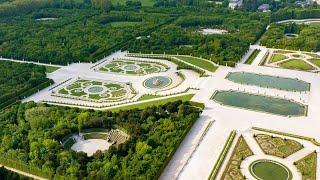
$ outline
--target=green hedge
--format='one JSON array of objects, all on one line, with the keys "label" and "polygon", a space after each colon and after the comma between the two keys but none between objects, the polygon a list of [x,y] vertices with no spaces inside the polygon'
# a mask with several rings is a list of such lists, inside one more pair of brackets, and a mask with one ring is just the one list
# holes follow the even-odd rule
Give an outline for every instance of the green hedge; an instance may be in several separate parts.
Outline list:
[{"label": "green hedge", "polygon": [[10,98],[6,101],[0,104],[0,109],[2,109],[18,101],[24,99],[22,98],[30,96],[32,95],[40,90],[41,90],[49,86],[54,83],[53,80],[49,79],[48,80],[37,86],[33,88],[26,90],[20,91],[18,96],[15,96]]},{"label": "green hedge", "polygon": [[187,134],[188,134],[190,130],[193,126],[193,125],[197,119],[194,119],[190,124],[188,128],[186,129],[185,130],[182,135],[179,141],[175,144],[173,149],[172,150],[168,155],[163,165],[159,170],[157,174],[154,179],[159,179],[159,178],[164,170],[168,164],[179,147],[182,142],[185,138]]},{"label": "green hedge", "polygon": [[223,163],[228,152],[236,135],[236,131],[232,131],[229,136],[224,146],[222,151],[219,156],[219,157],[214,166],[208,179],[209,180],[214,180],[216,177],[221,167],[222,163]]}]

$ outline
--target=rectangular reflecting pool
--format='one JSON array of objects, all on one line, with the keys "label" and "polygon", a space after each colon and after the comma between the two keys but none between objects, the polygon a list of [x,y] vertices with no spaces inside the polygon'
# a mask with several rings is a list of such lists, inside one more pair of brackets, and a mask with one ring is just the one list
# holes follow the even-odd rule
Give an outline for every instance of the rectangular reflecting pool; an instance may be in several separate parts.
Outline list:
[{"label": "rectangular reflecting pool", "polygon": [[284,99],[266,96],[260,95],[241,92],[235,91],[216,91],[211,99],[223,105],[241,108],[256,111],[269,113],[278,115],[287,116],[306,116],[307,112],[307,106],[297,102]]},{"label": "rectangular reflecting pool", "polygon": [[253,85],[261,87],[279,89],[279,90],[294,91],[309,91],[310,89],[310,83],[297,79],[289,78],[274,76],[260,74],[245,72],[232,72],[227,75],[226,79],[227,79],[236,83],[249,85]]}]

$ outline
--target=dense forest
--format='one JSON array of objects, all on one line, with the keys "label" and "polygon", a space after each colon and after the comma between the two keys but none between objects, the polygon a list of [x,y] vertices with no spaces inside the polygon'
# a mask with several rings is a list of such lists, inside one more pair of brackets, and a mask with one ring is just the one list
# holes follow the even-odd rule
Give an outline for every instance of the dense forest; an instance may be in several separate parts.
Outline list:
[{"label": "dense forest", "polygon": [[16,63],[10,62],[0,61],[0,73],[1,71],[0,78],[0,108],[8,104],[8,102],[13,102],[31,94],[38,91],[38,89],[41,89],[49,85],[52,81],[46,78],[46,71],[45,67],[40,66],[31,64],[26,64]]},{"label": "dense forest", "polygon": [[[313,51],[315,52],[320,51],[320,24],[314,23],[316,24],[305,25],[301,24],[289,23],[287,24],[275,24],[271,25],[269,29],[262,38],[261,40],[261,44],[266,46],[268,47],[272,47],[282,49],[300,50],[305,51]],[[299,36],[295,37],[287,37],[284,35],[288,33],[291,34],[296,34]]]},{"label": "dense forest", "polygon": [[[214,14],[210,16],[183,16],[178,19],[172,24],[159,29],[153,32],[150,38],[143,38],[135,40],[134,42],[128,45],[128,51],[149,53],[151,52],[158,53],[162,53],[164,52],[174,54],[178,53],[181,54],[191,54],[195,56],[202,56],[221,64],[225,64],[225,62],[237,62],[248,49],[250,44],[253,44],[263,33],[267,23],[267,19],[264,15],[257,14],[235,13],[226,11],[223,15],[219,13]],[[205,35],[198,32],[203,28],[223,29],[229,32],[226,34],[219,34]]]},{"label": "dense forest", "polygon": [[[22,17],[21,16],[5,18],[1,18],[0,23],[0,51],[2,56],[7,57],[35,61],[39,61],[47,63],[51,62],[57,64],[64,64],[81,61],[87,62],[94,61],[101,58],[105,55],[121,48],[118,44],[125,43],[138,36],[144,35],[157,26],[171,19],[167,15],[155,14],[146,16],[144,13],[117,11],[109,13],[103,13],[94,10],[60,9],[45,9],[40,11],[32,13]],[[55,19],[46,21],[36,20],[39,18],[57,18]]]},{"label": "dense forest", "polygon": [[[38,168],[47,174],[54,174],[71,178],[77,178],[82,179],[87,176],[90,179],[153,179],[157,178],[176,149],[199,115],[200,110],[180,101],[178,101],[161,106],[155,107],[150,107],[143,110],[139,110],[121,111],[117,113],[113,113],[106,111],[81,110],[76,108],[59,107],[42,104],[29,103],[17,104],[0,112],[0,136],[1,142],[0,151],[1,157],[21,162],[28,165],[29,168]],[[83,123],[83,128],[111,128],[120,127],[126,131],[130,136],[129,140],[125,143],[104,153],[100,151],[96,152],[92,157],[87,157],[85,153],[77,153],[69,149],[64,149],[59,142],[63,137],[73,132],[78,132],[79,118]]]},{"label": "dense forest", "polygon": [[[196,56],[201,56],[222,64],[237,62],[245,53],[248,49],[250,44],[254,43],[263,34],[268,23],[284,19],[299,18],[309,18],[320,17],[319,9],[312,7],[303,9],[283,4],[292,4],[292,2],[255,1],[246,5],[239,11],[228,10],[226,2],[221,5],[214,5],[202,0],[176,0],[168,1],[156,0],[151,8],[152,1],[124,1],[120,3],[110,0],[79,0],[75,1],[65,0],[46,0],[42,1],[36,0],[27,1],[23,0],[9,1],[0,4],[0,43],[0,55],[4,57],[59,64],[65,64],[73,62],[94,62],[115,51],[121,49],[135,52],[158,53],[166,52],[176,54],[192,54]],[[271,13],[249,13],[245,11],[252,11],[262,2],[271,4],[275,11]],[[203,28],[223,29],[228,30],[227,34],[218,34],[204,35],[198,32]],[[49,18],[49,20],[40,20],[44,18]],[[149,6],[141,6],[146,3]]]}]

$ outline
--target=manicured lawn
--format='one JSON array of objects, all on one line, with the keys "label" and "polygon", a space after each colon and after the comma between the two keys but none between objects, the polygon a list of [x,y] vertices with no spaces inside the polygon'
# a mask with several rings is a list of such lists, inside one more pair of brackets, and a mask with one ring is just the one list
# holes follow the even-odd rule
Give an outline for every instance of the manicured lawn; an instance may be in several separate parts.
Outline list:
[{"label": "manicured lawn", "polygon": [[186,62],[187,62],[194,65],[206,70],[210,71],[211,72],[215,72],[217,68],[218,67],[213,64],[205,60],[202,60],[202,59],[190,56],[172,56],[174,57]]},{"label": "manicured lawn", "polygon": [[254,137],[257,142],[261,148],[264,152],[266,154],[283,158],[287,157],[302,149],[304,147],[298,142],[293,140],[276,137],[270,135],[264,134],[258,134]]},{"label": "manicured lawn", "polygon": [[262,50],[257,49],[256,48],[253,52],[245,62],[245,64],[252,64],[252,63],[257,56],[260,52]]},{"label": "manicured lawn", "polygon": [[51,73],[61,68],[49,66],[45,66],[46,70],[46,73]]},{"label": "manicured lawn", "polygon": [[266,180],[284,180],[291,179],[292,175],[288,168],[284,167],[284,166],[279,164],[272,161],[268,161],[262,160],[259,162],[257,162],[251,165],[250,166],[251,169],[250,170],[253,175],[261,179]]},{"label": "manicured lawn", "polygon": [[106,139],[107,138],[107,134],[105,133],[93,132],[91,133],[85,134],[83,135],[85,140],[90,139]]},{"label": "manicured lawn", "polygon": [[287,58],[285,55],[279,54],[273,54],[270,60],[270,63],[277,62],[283,60]]},{"label": "manicured lawn", "polygon": [[224,171],[221,179],[244,179],[243,175],[241,172],[240,166],[242,161],[246,158],[254,154],[253,153],[251,150],[243,137],[244,136],[240,136],[229,160],[225,170]]},{"label": "manicured lawn", "polygon": [[188,95],[183,95],[169,98],[160,100],[156,100],[148,102],[140,103],[132,105],[125,106],[116,108],[108,109],[108,111],[117,112],[121,110],[125,110],[138,109],[142,109],[151,106],[156,106],[165,104],[169,102],[172,102],[180,100],[185,101],[190,101],[194,95],[195,94],[186,94]]},{"label": "manicured lawn", "polygon": [[302,179],[305,180],[316,180],[317,161],[317,153],[313,152],[300,160],[296,162],[295,163],[296,166],[302,174]]},{"label": "manicured lawn", "polygon": [[279,64],[279,66],[285,68],[290,69],[301,70],[305,71],[312,70],[315,69],[310,65],[303,61],[299,59],[292,59],[292,60]]},{"label": "manicured lawn", "polygon": [[315,65],[320,68],[320,59],[313,58],[313,59],[308,60]]},{"label": "manicured lawn", "polygon": [[139,98],[140,101],[152,99],[161,97],[163,96],[151,95],[144,95]]}]

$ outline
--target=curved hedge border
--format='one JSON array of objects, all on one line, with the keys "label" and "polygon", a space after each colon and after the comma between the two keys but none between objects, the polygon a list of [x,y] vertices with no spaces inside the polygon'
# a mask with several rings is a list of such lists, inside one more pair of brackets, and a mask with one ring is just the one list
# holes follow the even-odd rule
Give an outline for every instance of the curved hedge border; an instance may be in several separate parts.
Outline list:
[{"label": "curved hedge border", "polygon": [[209,180],[214,180],[218,174],[219,170],[220,170],[221,166],[224,161],[227,154],[230,149],[231,146],[234,140],[237,133],[235,132],[237,131],[232,131],[229,136],[224,146],[222,151],[219,156],[219,157],[214,166],[208,179]]}]

